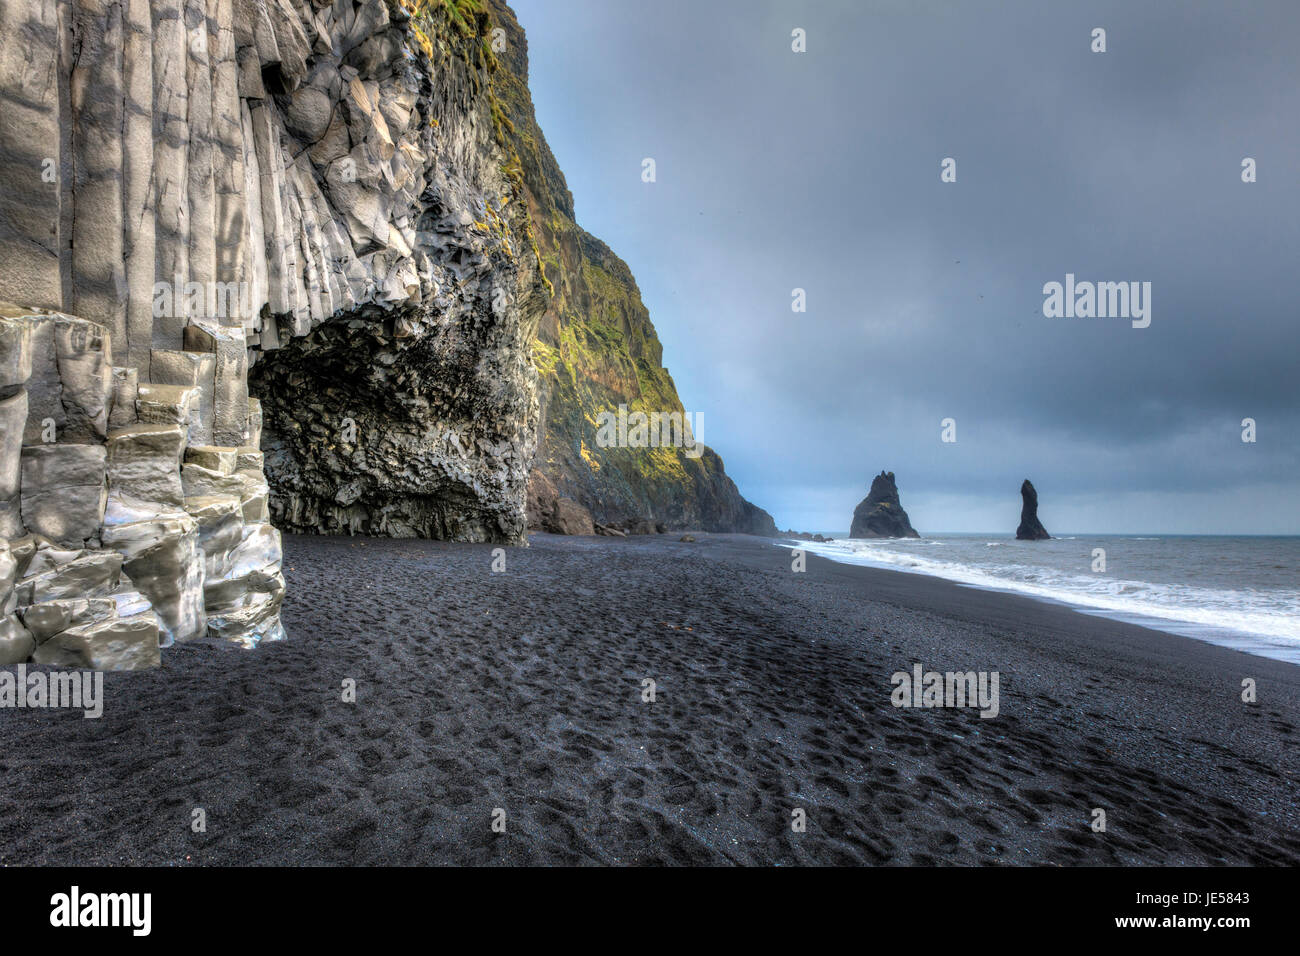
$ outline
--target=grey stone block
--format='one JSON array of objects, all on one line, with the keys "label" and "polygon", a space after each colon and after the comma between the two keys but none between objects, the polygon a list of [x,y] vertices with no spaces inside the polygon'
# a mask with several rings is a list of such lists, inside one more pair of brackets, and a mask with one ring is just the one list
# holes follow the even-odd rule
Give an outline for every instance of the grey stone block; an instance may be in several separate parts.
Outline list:
[{"label": "grey stone block", "polygon": [[50,600],[28,606],[20,612],[21,619],[38,646],[55,635],[71,628],[112,619],[118,616],[117,603],[111,596],[91,598],[71,598]]},{"label": "grey stone block", "polygon": [[27,393],[21,388],[17,393],[0,401],[0,538],[14,538],[22,536],[24,532],[21,517],[21,502],[20,495],[23,434],[27,416]]},{"label": "grey stone block", "polygon": [[151,351],[150,380],[155,384],[178,385],[200,388],[199,426],[191,440],[195,444],[212,445],[213,408],[216,356],[212,353],[155,349]]},{"label": "grey stone block", "polygon": [[212,444],[239,446],[247,442],[248,408],[248,359],[245,329],[239,324],[225,325],[212,320],[206,320],[187,326],[184,332],[184,346],[187,351],[214,355],[214,407]]},{"label": "grey stone block", "polygon": [[111,401],[112,367],[108,333],[102,325],[77,317],[59,314],[54,319],[55,352],[66,424],[60,435],[60,441],[79,443],[102,441],[107,435],[108,410]]},{"label": "grey stone block", "polygon": [[205,434],[202,419],[202,390],[196,386],[168,385],[146,383],[139,386],[136,405],[139,424],[164,425],[180,424],[185,428],[187,441],[191,443],[200,441]]},{"label": "grey stone block", "polygon": [[31,374],[31,325],[22,315],[22,310],[0,303],[0,389],[26,384]]},{"label": "grey stone block", "polygon": [[263,412],[260,400],[256,398],[249,398],[248,436],[246,440],[247,447],[260,448],[260,442],[263,425]]},{"label": "grey stone block", "polygon": [[224,475],[233,475],[236,470],[236,464],[240,449],[235,447],[211,446],[192,446],[186,449],[184,460],[186,464],[193,464]]},{"label": "grey stone block", "polygon": [[137,424],[139,420],[136,406],[139,385],[137,368],[113,367],[112,372],[112,393],[108,424],[109,429],[118,429]]},{"label": "grey stone block", "polygon": [[106,501],[105,476],[106,453],[104,445],[53,444],[27,446],[22,449],[21,466],[21,521],[28,531],[40,534],[61,545],[78,548],[96,536],[103,519]]},{"label": "grey stone block", "polygon": [[106,526],[144,520],[158,515],[183,513],[184,496],[180,475],[181,458],[185,447],[185,429],[180,425],[138,425],[112,432],[109,437],[107,463],[108,501],[104,519]]},{"label": "grey stone block", "polygon": [[164,646],[202,636],[207,629],[203,598],[204,570],[203,556],[198,544],[198,527],[193,518],[183,514],[178,517],[165,517],[119,525],[105,526],[103,545],[120,553],[125,560],[123,567],[136,589],[151,602],[161,624]]},{"label": "grey stone block", "polygon": [[64,668],[84,668],[96,670],[137,670],[157,667],[161,664],[158,622],[151,613],[128,618],[116,618],[71,628],[47,640],[36,649],[32,656],[34,663]]},{"label": "grey stone block", "polygon": [[205,572],[205,590],[229,574],[233,553],[242,541],[244,528],[242,503],[238,497],[228,495],[186,497],[185,504],[187,513],[196,521],[199,531],[199,545],[204,554]]},{"label": "grey stone block", "polygon": [[36,645],[33,637],[13,614],[0,615],[0,666],[10,666],[26,661],[31,657]]},{"label": "grey stone block", "polygon": [[30,563],[24,576],[14,587],[19,609],[45,601],[106,596],[118,587],[123,567],[123,556],[112,551],[79,549],[75,550],[58,549],[47,545],[38,548]]},{"label": "grey stone block", "polygon": [[51,314],[33,314],[23,320],[29,325],[30,365],[31,372],[27,382],[28,414],[23,444],[33,445],[45,442],[49,439],[58,440],[68,423],[62,399],[62,386],[59,374],[55,338],[55,317]]}]

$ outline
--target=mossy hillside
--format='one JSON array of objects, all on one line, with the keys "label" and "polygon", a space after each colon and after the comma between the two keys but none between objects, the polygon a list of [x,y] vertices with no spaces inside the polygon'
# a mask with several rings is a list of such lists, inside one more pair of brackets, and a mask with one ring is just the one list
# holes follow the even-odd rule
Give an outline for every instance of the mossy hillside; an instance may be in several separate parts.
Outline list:
[{"label": "mossy hillside", "polygon": [[527,82],[527,39],[504,0],[485,0],[493,24],[505,30],[505,48],[496,52],[498,67],[492,78],[495,126],[518,161],[532,226],[531,240],[551,298],[539,325],[532,353],[540,379],[543,414],[543,435],[534,467],[544,471],[560,491],[586,505],[600,522],[647,515],[671,523],[726,529],[738,516],[756,510],[742,500],[715,453],[706,449],[700,457],[690,459],[681,448],[600,448],[596,439],[600,414],[627,404],[629,412],[685,412],[670,374],[662,365],[662,347],[630,269],[607,245],[575,224],[572,193],[536,121]]},{"label": "mossy hillside", "polygon": [[[552,476],[561,475],[568,479],[566,492],[586,504],[600,520],[615,520],[634,515],[651,514],[660,519],[688,522],[724,475],[721,461],[710,451],[692,459],[680,448],[602,448],[596,443],[601,414],[627,404],[629,412],[685,412],[669,372],[646,355],[659,353],[642,342],[634,346],[621,325],[629,312],[607,297],[614,285],[591,297],[595,304],[586,318],[571,312],[557,326],[554,344],[540,337],[534,343],[533,358],[547,390],[544,442],[538,457]],[[588,277],[603,273],[588,263]]]},{"label": "mossy hillside", "polygon": [[389,0],[390,9],[403,11],[409,20],[409,26],[419,46],[435,67],[449,56],[455,56],[490,73],[496,69],[497,64],[490,48],[489,31],[490,18],[483,0]]}]

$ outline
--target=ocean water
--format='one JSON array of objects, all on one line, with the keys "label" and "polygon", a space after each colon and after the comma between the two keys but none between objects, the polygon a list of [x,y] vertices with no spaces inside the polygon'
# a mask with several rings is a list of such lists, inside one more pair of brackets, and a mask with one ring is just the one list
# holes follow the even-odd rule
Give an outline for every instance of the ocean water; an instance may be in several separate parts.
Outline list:
[{"label": "ocean water", "polygon": [[[834,533],[836,540],[825,544],[800,541],[792,545],[837,561],[932,575],[979,588],[1013,592],[1268,657],[1300,664],[1300,537],[1158,536],[1064,536],[1047,541],[1021,542],[1010,536],[962,534],[932,535],[917,539],[852,540]],[[1105,551],[1105,571],[1093,571],[1095,548]]]}]

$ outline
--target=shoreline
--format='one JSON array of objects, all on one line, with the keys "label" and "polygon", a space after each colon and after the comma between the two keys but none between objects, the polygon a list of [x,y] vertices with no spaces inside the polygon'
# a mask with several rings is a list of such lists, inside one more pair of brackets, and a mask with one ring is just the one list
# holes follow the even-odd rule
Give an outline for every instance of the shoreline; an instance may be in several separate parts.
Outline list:
[{"label": "shoreline", "polygon": [[[938,573],[915,570],[910,567],[893,565],[881,560],[841,560],[832,554],[813,550],[823,545],[842,544],[847,538],[830,539],[820,542],[782,536],[773,541],[784,548],[798,548],[839,564],[920,576],[945,581],[965,588],[1026,598],[1035,601],[1067,608],[1077,613],[1120,622],[1243,652],[1249,655],[1300,666],[1300,646],[1281,643],[1277,635],[1222,623],[1204,623],[1192,619],[1164,616],[1151,610],[1138,610],[1109,606],[1087,593],[1072,593],[1063,587],[1057,594],[1040,593],[1012,582],[1004,582],[995,575],[976,566],[968,567],[969,573],[988,577],[987,581],[964,580]],[[1128,535],[1094,536],[1099,539],[1108,537],[1149,540]],[[1160,537],[1173,539],[1179,537],[1201,538],[1205,535],[1177,536],[1165,535]],[[974,539],[993,536],[963,534],[959,536]],[[1272,539],[1295,537],[1273,535],[1255,537]],[[1072,540],[1073,536],[1062,535],[1055,540]],[[1225,538],[1239,539],[1244,536],[1234,535]],[[941,535],[938,541],[955,535]]]},{"label": "shoreline", "polygon": [[[915,588],[901,586],[881,588],[897,600],[909,595],[916,600],[929,582],[937,582],[960,591],[993,596],[1044,608],[1051,608],[1066,614],[1130,628],[1173,639],[1176,647],[1184,642],[1230,652],[1241,657],[1294,668],[1300,664],[1259,654],[1167,629],[1160,625],[1179,623],[1148,615],[1133,614],[1129,616],[1138,620],[1110,615],[1121,613],[1005,588],[999,588],[970,583],[907,569],[841,562],[810,551],[807,556],[837,567],[857,569],[867,572],[915,579],[926,584],[917,584]],[[917,609],[934,610],[932,603],[919,601],[903,605]],[[761,539],[783,548],[787,548],[786,539]],[[792,546],[796,547],[808,543],[795,541]],[[960,604],[960,600],[953,599],[952,606]],[[888,578],[873,583],[884,584]],[[1026,611],[1027,618],[1034,616]]]},{"label": "shoreline", "polygon": [[[978,591],[933,577],[835,563],[810,553],[806,573],[793,575],[778,540],[694,532],[695,544],[666,535],[598,539],[533,535],[531,548],[507,549],[505,573],[491,572],[493,546],[406,539],[285,536],[287,640],[248,651],[206,639],[175,647],[159,671],[105,674],[103,718],[85,721],[78,712],[0,710],[6,786],[0,793],[0,864],[361,864],[769,864],[1293,865],[1300,861],[1300,748],[1296,748],[1300,671],[1290,665],[1012,595]],[[894,708],[889,675],[918,664],[935,669],[1000,672],[1000,714],[985,720],[973,709]],[[1257,681],[1259,703],[1240,702],[1241,677]],[[1090,830],[1092,809],[1107,810],[1107,833]],[[206,811],[207,832],[191,833],[191,812]],[[340,700],[342,681],[356,680],[356,703]],[[794,808],[806,811],[807,832],[790,830]],[[490,829],[496,808],[506,810],[506,833]],[[656,701],[641,699],[646,678],[656,680]]]}]

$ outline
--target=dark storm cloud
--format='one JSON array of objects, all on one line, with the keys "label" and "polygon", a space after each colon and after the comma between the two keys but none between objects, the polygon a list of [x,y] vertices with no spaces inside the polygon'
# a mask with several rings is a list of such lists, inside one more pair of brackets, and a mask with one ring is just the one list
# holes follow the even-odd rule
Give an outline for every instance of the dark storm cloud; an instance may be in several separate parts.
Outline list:
[{"label": "dark storm cloud", "polygon": [[[1300,531],[1300,320],[1295,283],[1300,273],[1300,66],[1300,6],[1293,3],[796,3],[518,0],[516,8],[528,33],[538,118],[570,182],[580,222],[629,261],[665,345],[665,356],[687,409],[705,413],[704,440],[718,449],[743,492],[772,511],[781,526],[841,529],[875,471],[893,469],[918,529],[1001,528],[1026,474],[1077,530]],[[1068,273],[1081,280],[1151,282],[1152,325],[1137,330],[1122,318],[1044,318],[1042,288]],[[642,184],[639,164],[646,155],[657,161],[658,183]],[[940,160],[957,160],[957,183],[940,183]],[[940,443],[940,420],[957,420],[957,443]],[[1258,183],[1241,183],[1242,158],[1258,161]],[[790,30],[807,30],[808,52],[791,53]],[[1242,444],[1240,421],[1258,421],[1258,443]],[[807,290],[808,312],[789,310],[794,287]],[[1089,51],[1094,27],[1106,29],[1107,53]]]}]

